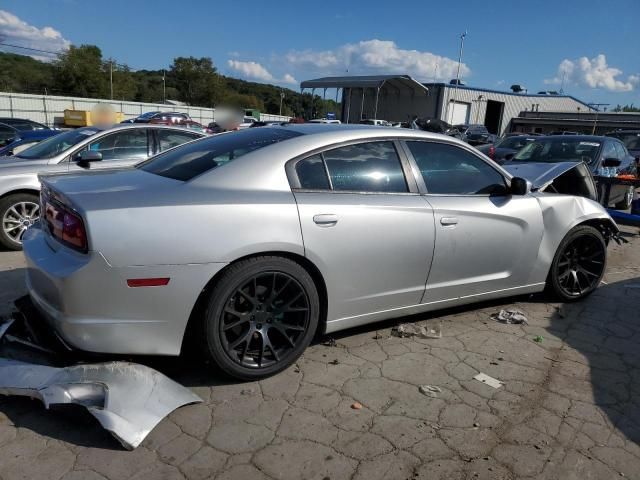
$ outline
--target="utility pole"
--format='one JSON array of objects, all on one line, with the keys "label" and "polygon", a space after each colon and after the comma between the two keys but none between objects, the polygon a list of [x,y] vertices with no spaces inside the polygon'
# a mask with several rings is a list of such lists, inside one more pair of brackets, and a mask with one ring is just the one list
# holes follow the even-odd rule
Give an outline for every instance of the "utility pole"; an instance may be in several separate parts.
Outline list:
[{"label": "utility pole", "polygon": [[279,114],[281,117],[282,113],[282,108],[283,100],[285,96],[284,92],[282,90],[280,93],[280,103]]},{"label": "utility pole", "polygon": [[467,35],[467,31],[466,31],[460,35],[460,39],[461,43],[460,42],[459,58],[457,67],[456,80],[454,87],[453,99],[449,100],[446,107],[445,114],[446,120],[449,124],[448,110],[449,112],[449,104],[453,102],[455,107],[455,101],[456,103],[458,85],[460,81],[460,73],[461,63],[463,55],[464,41]]},{"label": "utility pole", "polygon": [[166,73],[164,69],[163,70],[163,74],[162,78],[163,86],[163,103],[166,104]]},{"label": "utility pole", "polygon": [[595,116],[591,135],[595,135],[596,127],[597,127],[598,115],[601,106],[602,108],[603,106],[606,112],[606,107],[610,105],[611,104],[601,103],[589,103],[588,105],[591,107],[595,109]]},{"label": "utility pole", "polygon": [[112,101],[113,99],[113,60],[110,60],[110,97]]}]

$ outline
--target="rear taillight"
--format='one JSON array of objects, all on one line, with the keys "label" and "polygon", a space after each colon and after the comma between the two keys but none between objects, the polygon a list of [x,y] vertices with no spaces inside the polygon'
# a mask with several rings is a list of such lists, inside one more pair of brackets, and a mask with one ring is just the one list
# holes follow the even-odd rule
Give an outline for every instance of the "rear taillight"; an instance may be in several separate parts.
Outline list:
[{"label": "rear taillight", "polygon": [[495,152],[496,150],[494,145],[492,145],[489,147],[488,154],[489,158],[494,158]]},{"label": "rear taillight", "polygon": [[57,202],[47,200],[45,203],[44,225],[51,235],[62,243],[71,248],[81,252],[86,253],[88,249],[88,245],[86,231],[82,218],[76,213],[69,208]]}]

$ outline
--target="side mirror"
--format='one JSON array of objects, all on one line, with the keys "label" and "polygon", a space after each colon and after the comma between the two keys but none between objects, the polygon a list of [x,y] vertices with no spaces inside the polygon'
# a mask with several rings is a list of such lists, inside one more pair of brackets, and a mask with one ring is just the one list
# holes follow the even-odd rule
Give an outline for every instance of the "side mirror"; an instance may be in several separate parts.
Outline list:
[{"label": "side mirror", "polygon": [[102,161],[103,157],[101,152],[93,151],[89,150],[85,150],[80,153],[76,156],[75,161],[81,166],[88,166],[89,162]]},{"label": "side mirror", "polygon": [[513,177],[511,180],[511,184],[510,193],[513,195],[523,196],[530,192],[530,183],[523,178],[519,177]]},{"label": "side mirror", "polygon": [[618,167],[621,165],[621,161],[619,159],[615,158],[605,158],[602,163],[603,168],[604,167]]}]

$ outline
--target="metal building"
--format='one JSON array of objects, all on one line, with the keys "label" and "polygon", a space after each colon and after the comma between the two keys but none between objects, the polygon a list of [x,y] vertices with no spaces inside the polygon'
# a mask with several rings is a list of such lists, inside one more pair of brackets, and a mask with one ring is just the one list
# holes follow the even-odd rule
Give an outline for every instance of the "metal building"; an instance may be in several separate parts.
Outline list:
[{"label": "metal building", "polygon": [[589,105],[571,96],[565,95],[533,94],[508,92],[442,83],[421,83],[407,75],[381,75],[379,76],[361,76],[327,77],[301,82],[301,89],[326,95],[326,89],[335,89],[342,92],[342,105],[341,120],[346,123],[357,123],[366,118],[375,118],[395,122],[409,122],[416,117],[437,118],[452,124],[470,123],[485,124],[491,133],[501,134],[510,130],[513,117],[518,117],[521,112],[530,111],[540,112],[547,111],[577,112],[594,111]]}]

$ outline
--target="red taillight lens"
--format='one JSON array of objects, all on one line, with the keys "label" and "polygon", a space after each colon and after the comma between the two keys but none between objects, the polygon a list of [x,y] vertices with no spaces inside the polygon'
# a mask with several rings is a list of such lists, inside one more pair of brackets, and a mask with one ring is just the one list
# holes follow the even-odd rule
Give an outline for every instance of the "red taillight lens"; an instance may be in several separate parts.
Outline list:
[{"label": "red taillight lens", "polygon": [[69,209],[59,203],[45,201],[45,212],[44,219],[46,227],[52,236],[59,240],[68,246],[79,251],[84,252],[88,250],[87,238],[84,223],[80,217]]},{"label": "red taillight lens", "polygon": [[494,145],[491,145],[489,148],[488,152],[488,156],[493,159],[495,154],[495,152],[496,150]]},{"label": "red taillight lens", "polygon": [[76,247],[78,250],[87,251],[87,242],[84,224],[80,217],[68,211],[65,211],[63,219],[63,223],[62,240],[71,246]]}]

